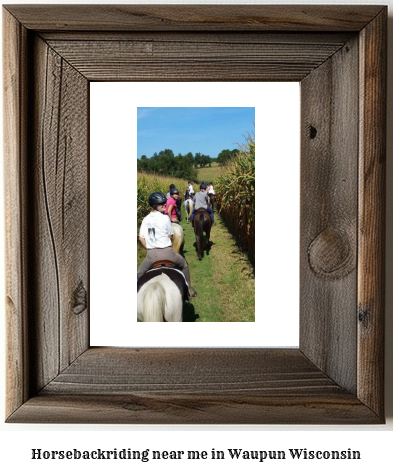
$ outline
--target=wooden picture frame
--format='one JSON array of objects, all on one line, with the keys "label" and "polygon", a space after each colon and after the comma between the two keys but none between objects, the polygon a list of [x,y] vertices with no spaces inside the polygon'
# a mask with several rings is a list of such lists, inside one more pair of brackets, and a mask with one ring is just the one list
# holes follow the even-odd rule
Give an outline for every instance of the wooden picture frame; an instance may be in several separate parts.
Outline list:
[{"label": "wooden picture frame", "polygon": [[[387,7],[381,6],[340,6],[130,5],[11,5],[3,7],[5,128],[7,319],[7,422],[21,423],[86,423],[305,424],[384,424],[383,373],[384,345],[384,253],[386,42]],[[89,81],[202,81],[299,81],[301,85],[301,144],[300,349],[167,349],[89,347]]]}]

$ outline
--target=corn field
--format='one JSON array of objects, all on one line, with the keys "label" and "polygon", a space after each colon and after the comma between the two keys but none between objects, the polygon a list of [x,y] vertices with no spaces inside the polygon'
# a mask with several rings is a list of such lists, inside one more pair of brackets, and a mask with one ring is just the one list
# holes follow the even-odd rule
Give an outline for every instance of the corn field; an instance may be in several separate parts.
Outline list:
[{"label": "corn field", "polygon": [[166,195],[169,189],[170,184],[174,184],[179,190],[182,197],[188,185],[187,181],[174,178],[161,176],[152,174],[141,173],[137,173],[137,226],[139,227],[143,219],[150,211],[150,207],[148,202],[148,198],[151,193],[155,191],[161,191]]},{"label": "corn field", "polygon": [[249,252],[250,259],[253,263],[255,259],[255,137],[248,135],[246,138],[246,143],[239,147],[239,154],[235,157],[234,161],[225,172],[216,178],[215,183],[215,188],[217,195],[217,205],[221,215],[245,251]]}]

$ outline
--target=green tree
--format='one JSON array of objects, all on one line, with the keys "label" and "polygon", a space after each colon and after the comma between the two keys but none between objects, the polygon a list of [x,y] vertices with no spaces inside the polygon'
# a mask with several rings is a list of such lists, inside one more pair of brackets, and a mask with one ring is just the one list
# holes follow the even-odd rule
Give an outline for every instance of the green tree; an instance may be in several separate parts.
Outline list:
[{"label": "green tree", "polygon": [[224,166],[225,164],[229,163],[232,157],[231,151],[229,149],[225,149],[220,152],[217,158],[217,162],[218,162],[220,166]]}]

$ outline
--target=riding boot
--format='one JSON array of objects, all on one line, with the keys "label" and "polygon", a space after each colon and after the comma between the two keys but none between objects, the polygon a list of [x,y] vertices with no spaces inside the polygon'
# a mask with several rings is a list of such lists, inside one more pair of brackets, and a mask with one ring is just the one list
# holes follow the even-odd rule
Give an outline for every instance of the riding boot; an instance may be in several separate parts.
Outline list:
[{"label": "riding boot", "polygon": [[190,297],[194,297],[197,296],[197,292],[195,291],[191,285],[191,284],[189,268],[187,265],[187,267],[182,269],[183,272],[185,277],[188,284],[188,289],[189,295]]}]

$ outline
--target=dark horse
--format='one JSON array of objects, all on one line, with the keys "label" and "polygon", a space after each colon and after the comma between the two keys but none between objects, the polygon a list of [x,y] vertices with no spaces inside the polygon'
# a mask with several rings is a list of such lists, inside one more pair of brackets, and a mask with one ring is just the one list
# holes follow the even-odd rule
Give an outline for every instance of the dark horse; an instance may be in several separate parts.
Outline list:
[{"label": "dark horse", "polygon": [[[202,253],[207,245],[207,254],[210,248],[209,243],[210,235],[212,223],[210,215],[208,211],[204,209],[201,209],[195,212],[193,221],[194,231],[196,238],[197,247],[198,253],[197,253],[199,260],[202,260]],[[206,241],[205,243],[204,236],[204,232],[206,235]]]},{"label": "dark horse", "polygon": [[212,210],[213,211],[214,211],[216,199],[214,194],[210,193],[208,194],[210,206]]}]

